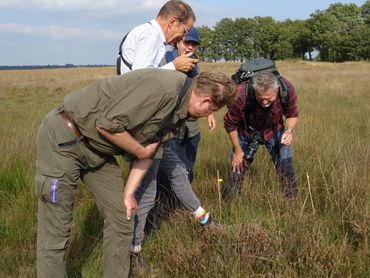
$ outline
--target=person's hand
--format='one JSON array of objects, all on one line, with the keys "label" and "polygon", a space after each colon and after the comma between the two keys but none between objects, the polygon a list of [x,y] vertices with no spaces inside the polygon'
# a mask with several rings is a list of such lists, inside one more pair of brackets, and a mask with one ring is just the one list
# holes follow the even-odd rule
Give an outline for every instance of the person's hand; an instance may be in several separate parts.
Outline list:
[{"label": "person's hand", "polygon": [[138,205],[136,200],[133,194],[124,194],[124,204],[126,208],[126,215],[128,220],[130,220],[138,208]]},{"label": "person's hand", "polygon": [[171,62],[174,64],[176,70],[179,71],[186,73],[194,69],[194,68],[199,61],[200,60],[192,58],[190,57],[194,54],[192,53],[189,53],[176,57],[176,59]]},{"label": "person's hand", "polygon": [[160,142],[154,142],[156,143],[152,143],[143,148],[138,154],[137,157],[139,159],[144,159],[151,158],[154,154]]},{"label": "person's hand", "polygon": [[288,145],[290,145],[292,143],[293,139],[292,131],[288,129],[286,129],[281,138],[281,144]]},{"label": "person's hand", "polygon": [[244,158],[244,152],[242,151],[236,151],[235,153],[234,151],[234,156],[232,162],[232,171],[238,173],[236,174],[240,174],[243,171],[246,166],[246,162]]},{"label": "person's hand", "polygon": [[215,130],[216,126],[216,120],[214,115],[213,113],[211,114],[207,117],[208,122],[208,126],[209,132],[211,132]]}]

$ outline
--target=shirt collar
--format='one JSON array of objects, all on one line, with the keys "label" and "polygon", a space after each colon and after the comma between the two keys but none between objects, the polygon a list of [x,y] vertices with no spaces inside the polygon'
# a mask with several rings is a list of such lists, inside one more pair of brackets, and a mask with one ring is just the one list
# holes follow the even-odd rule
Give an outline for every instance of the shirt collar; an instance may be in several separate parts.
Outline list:
[{"label": "shirt collar", "polygon": [[161,37],[162,42],[165,44],[166,44],[166,39],[163,31],[156,19],[153,19],[149,21],[150,25],[151,23],[155,29],[157,29]]}]

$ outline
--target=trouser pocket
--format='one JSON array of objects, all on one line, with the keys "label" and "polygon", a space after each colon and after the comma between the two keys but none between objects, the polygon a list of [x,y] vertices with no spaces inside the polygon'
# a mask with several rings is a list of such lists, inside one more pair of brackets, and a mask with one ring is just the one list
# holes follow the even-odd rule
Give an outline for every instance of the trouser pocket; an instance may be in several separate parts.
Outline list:
[{"label": "trouser pocket", "polygon": [[49,202],[54,204],[58,204],[59,203],[61,178],[63,175],[59,176],[49,176],[44,174],[38,173],[36,175],[36,193],[40,200],[47,202]]},{"label": "trouser pocket", "polygon": [[73,205],[74,201],[74,196],[76,189],[76,184],[74,180],[73,181],[69,179],[64,170],[59,169],[58,167],[54,167],[40,160],[36,160],[37,169],[35,179],[35,187],[36,193],[38,197],[41,201],[57,205],[62,209],[68,211],[72,210]]},{"label": "trouser pocket", "polygon": [[36,163],[38,167],[37,168],[35,179],[36,193],[40,200],[51,203],[58,204],[60,196],[60,189],[62,177],[64,176],[64,170],[54,169],[42,161],[38,160]]}]

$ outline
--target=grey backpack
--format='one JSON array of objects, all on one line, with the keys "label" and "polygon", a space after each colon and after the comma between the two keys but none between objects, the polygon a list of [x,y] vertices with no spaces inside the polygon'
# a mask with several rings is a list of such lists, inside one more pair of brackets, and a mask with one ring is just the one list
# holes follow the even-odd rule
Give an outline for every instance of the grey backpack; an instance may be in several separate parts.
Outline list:
[{"label": "grey backpack", "polygon": [[[269,71],[277,75],[280,88],[279,89],[279,93],[281,101],[283,108],[287,104],[288,98],[288,90],[283,78],[281,77],[273,60],[264,58],[256,58],[248,60],[241,64],[239,68],[236,73],[232,75],[232,79],[238,84],[248,80],[253,77],[259,72],[264,71]],[[252,105],[255,101],[255,94],[251,82],[248,82],[248,86],[246,87],[247,91],[247,96],[250,101],[248,102]]]}]

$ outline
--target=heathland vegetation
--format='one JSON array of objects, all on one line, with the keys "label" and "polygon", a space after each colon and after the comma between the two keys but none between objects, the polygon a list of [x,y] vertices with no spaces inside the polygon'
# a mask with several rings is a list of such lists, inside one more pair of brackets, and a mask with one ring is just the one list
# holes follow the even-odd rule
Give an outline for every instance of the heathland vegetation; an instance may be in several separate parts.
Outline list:
[{"label": "heathland vegetation", "polygon": [[[189,214],[178,210],[162,225],[161,229],[147,239],[144,249],[147,258],[158,271],[159,277],[370,277],[370,251],[369,247],[370,223],[370,143],[370,64],[365,62],[348,62],[339,64],[293,61],[277,63],[281,73],[290,79],[296,87],[299,99],[300,121],[294,133],[294,159],[300,194],[297,200],[286,200],[283,196],[267,152],[261,147],[245,182],[241,195],[230,204],[219,203],[217,184],[217,170],[224,180],[228,174],[230,142],[222,126],[223,110],[217,113],[218,127],[214,134],[209,134],[202,120],[202,139],[197,159],[193,186],[206,208],[211,210],[215,218],[227,226],[219,233],[205,230],[198,226]],[[61,102],[67,93],[81,88],[102,77],[116,74],[114,67],[106,68],[80,68],[0,72],[0,277],[35,277],[36,221],[37,200],[34,191],[35,140],[38,124],[45,114]],[[67,254],[67,258],[70,277],[101,277],[102,233],[102,221],[89,191],[81,184],[78,188],[76,199],[71,239]],[[219,70],[231,75],[238,67],[238,63],[201,63],[201,70]],[[123,172],[127,174],[127,165],[121,161]]]}]

